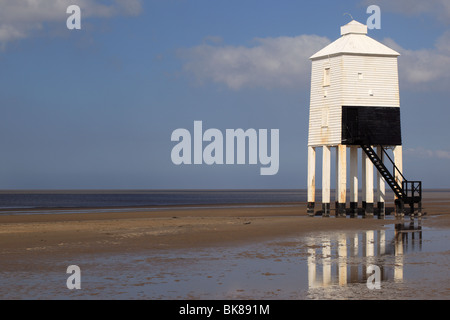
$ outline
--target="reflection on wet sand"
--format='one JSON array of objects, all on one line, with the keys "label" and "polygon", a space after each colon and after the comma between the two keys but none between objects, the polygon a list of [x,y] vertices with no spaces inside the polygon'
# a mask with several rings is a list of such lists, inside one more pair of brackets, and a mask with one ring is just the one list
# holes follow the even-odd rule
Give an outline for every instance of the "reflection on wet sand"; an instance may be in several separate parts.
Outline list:
[{"label": "reflection on wet sand", "polygon": [[308,268],[308,289],[323,288],[334,286],[343,286],[356,283],[365,283],[373,271],[369,266],[377,266],[380,271],[380,281],[390,281],[399,282],[403,281],[404,259],[403,255],[408,251],[420,251],[422,247],[422,231],[421,220],[415,222],[401,223],[396,224],[394,230],[372,230],[355,233],[344,233],[307,238],[308,256],[307,260]]}]

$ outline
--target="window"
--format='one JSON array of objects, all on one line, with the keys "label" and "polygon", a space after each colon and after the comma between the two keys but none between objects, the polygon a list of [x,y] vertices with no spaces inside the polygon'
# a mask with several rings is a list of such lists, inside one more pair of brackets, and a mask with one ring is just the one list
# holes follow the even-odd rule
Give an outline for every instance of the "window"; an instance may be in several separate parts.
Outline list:
[{"label": "window", "polygon": [[361,73],[358,73],[358,78],[359,80],[363,80],[364,76],[363,78],[363,73],[359,72]]},{"label": "window", "polygon": [[323,86],[329,86],[330,84],[330,68],[328,67],[324,69]]}]

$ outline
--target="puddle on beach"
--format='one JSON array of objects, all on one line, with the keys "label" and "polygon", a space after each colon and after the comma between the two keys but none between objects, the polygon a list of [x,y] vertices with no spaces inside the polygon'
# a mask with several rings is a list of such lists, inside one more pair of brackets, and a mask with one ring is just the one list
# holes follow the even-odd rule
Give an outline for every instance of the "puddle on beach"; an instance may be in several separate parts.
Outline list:
[{"label": "puddle on beach", "polygon": [[[44,274],[38,271],[0,271],[0,299],[7,299],[390,299],[450,299],[450,248],[449,244],[450,230],[424,228],[419,220],[404,221],[394,225],[388,225],[385,230],[373,230],[361,232],[313,233],[306,236],[288,238],[240,247],[220,247],[197,249],[191,251],[181,250],[159,251],[141,255],[85,256],[76,261],[41,261],[53,267]],[[69,274],[64,273],[69,264],[77,264],[81,269],[81,290],[68,290],[65,284]],[[374,280],[380,279],[380,288],[368,289],[368,279],[371,275]]]}]

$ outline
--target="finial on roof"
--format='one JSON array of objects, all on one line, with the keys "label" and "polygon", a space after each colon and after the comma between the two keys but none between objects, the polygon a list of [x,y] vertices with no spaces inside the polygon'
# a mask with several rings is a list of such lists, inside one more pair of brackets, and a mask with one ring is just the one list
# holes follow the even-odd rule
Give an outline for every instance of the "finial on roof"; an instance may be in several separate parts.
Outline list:
[{"label": "finial on roof", "polygon": [[346,16],[344,15],[349,15],[352,20],[354,20],[351,14],[349,13],[345,13],[342,15]]},{"label": "finial on roof", "polygon": [[341,36],[348,34],[367,34],[367,25],[362,24],[356,21],[357,20],[352,20],[352,21],[345,25],[341,27]]}]

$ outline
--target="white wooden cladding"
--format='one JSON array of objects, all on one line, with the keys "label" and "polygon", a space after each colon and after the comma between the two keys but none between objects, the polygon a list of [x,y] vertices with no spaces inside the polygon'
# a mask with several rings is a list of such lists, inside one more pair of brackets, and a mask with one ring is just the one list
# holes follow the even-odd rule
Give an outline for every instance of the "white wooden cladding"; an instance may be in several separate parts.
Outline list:
[{"label": "white wooden cladding", "polygon": [[[337,145],[341,143],[341,126],[342,106],[395,107],[400,107],[397,56],[378,56],[347,54],[342,54],[330,58],[312,60],[309,125],[309,133],[308,146]],[[325,85],[324,78],[326,68],[329,68],[329,85]]]}]

